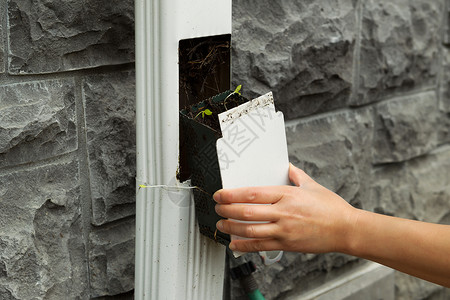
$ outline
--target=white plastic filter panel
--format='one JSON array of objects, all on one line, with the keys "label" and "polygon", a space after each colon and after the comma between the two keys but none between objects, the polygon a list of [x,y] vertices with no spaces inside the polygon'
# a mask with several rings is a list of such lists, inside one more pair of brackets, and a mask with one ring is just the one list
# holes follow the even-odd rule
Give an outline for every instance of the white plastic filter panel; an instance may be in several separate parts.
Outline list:
[{"label": "white plastic filter panel", "polygon": [[[289,163],[284,120],[282,112],[276,112],[272,92],[266,94],[248,102],[219,114],[219,121],[223,136],[216,144],[223,188],[233,188],[259,186],[290,185],[288,173],[289,169]],[[270,251],[260,253],[267,265],[279,260],[282,255],[282,251]],[[235,257],[242,255],[242,253],[234,252]]]}]

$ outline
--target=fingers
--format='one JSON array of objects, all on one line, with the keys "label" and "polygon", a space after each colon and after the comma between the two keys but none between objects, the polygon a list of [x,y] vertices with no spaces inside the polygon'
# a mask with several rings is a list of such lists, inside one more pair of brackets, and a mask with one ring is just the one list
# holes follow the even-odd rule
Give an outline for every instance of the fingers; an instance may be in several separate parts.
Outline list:
[{"label": "fingers", "polygon": [[289,180],[297,186],[299,186],[303,183],[311,179],[304,171],[296,167],[291,163],[290,162],[289,173]]},{"label": "fingers", "polygon": [[[272,204],[278,202],[283,196],[286,191],[286,186],[266,186],[264,187],[248,187],[232,189],[222,189],[217,191],[213,196],[214,200],[219,203],[244,203],[267,204]],[[289,178],[296,186],[300,186],[303,183],[312,179],[304,172],[290,163],[289,172]]]},{"label": "fingers", "polygon": [[227,204],[232,203],[245,203],[266,204],[270,204],[278,202],[282,198],[285,191],[284,186],[267,186],[265,187],[248,187],[232,189],[226,189],[218,190],[213,196],[214,200],[219,203]]},{"label": "fingers", "polygon": [[232,205],[226,204],[217,204],[215,208],[217,213],[224,218],[228,218],[245,221],[267,221],[272,222],[280,220],[277,216],[277,210],[269,205],[248,205],[236,204]]},{"label": "fingers", "polygon": [[257,223],[259,224],[251,223],[243,223],[237,222],[230,220],[220,220],[216,226],[218,230],[224,233],[246,238],[253,238],[262,239],[274,237],[276,234],[277,225],[274,223]]},{"label": "fingers", "polygon": [[246,240],[239,239],[231,241],[229,247],[232,251],[249,252],[267,251],[276,250],[282,250],[282,245],[278,240],[272,239],[256,239]]}]

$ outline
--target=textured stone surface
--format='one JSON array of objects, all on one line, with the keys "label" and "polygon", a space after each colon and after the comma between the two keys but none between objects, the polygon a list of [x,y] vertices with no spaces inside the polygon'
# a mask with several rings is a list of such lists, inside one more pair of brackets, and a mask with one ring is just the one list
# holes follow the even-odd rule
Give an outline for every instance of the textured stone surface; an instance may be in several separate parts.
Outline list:
[{"label": "textured stone surface", "polygon": [[[257,270],[253,274],[257,282],[259,288],[266,299],[286,299],[287,297],[297,295],[305,291],[316,287],[322,284],[326,284],[328,280],[348,271],[360,263],[353,257],[337,253],[324,255],[304,254],[285,252],[281,261],[269,266],[264,266],[258,254],[246,254],[246,261],[251,260],[257,265]],[[230,299],[235,300],[244,300],[248,299],[238,281],[231,281]],[[234,259],[230,259],[230,265],[233,266],[238,262]]]},{"label": "textured stone surface", "polygon": [[446,288],[440,288],[438,289],[430,295],[423,300],[445,300],[450,299],[450,289]]},{"label": "textured stone surface", "polygon": [[450,142],[450,48],[443,47],[442,51],[443,63],[442,72],[439,95],[440,95],[439,108],[441,113],[441,117],[440,121],[442,126],[439,126],[439,143],[446,143]]},{"label": "textured stone surface", "polygon": [[79,195],[80,191],[78,169],[78,163],[74,161],[46,166],[34,169],[15,172],[0,176],[0,274],[0,295],[5,299],[87,299],[87,268],[85,252],[85,245],[82,238],[79,205]]},{"label": "textured stone surface", "polygon": [[134,286],[134,272],[135,222],[133,218],[101,229],[94,230],[90,235],[90,249],[89,253],[91,296],[95,297],[120,294],[132,290]]},{"label": "textured stone surface", "polygon": [[373,164],[382,163],[403,161],[426,153],[436,147],[437,143],[437,129],[439,117],[438,104],[435,92],[427,92],[385,102],[376,106],[375,132],[373,142]]},{"label": "textured stone surface", "polygon": [[264,94],[270,90],[274,91],[277,107],[285,113],[285,117],[289,119],[339,107],[345,106],[348,101],[352,84],[352,66],[356,27],[356,1],[352,0],[290,1],[249,1],[239,0],[233,2],[233,54],[233,85],[242,84],[244,93],[249,96]]},{"label": "textured stone surface", "polygon": [[[371,191],[370,202],[374,210],[381,213],[412,219],[436,223],[450,224],[450,148],[447,146],[426,156],[414,159],[401,164],[386,165],[376,169],[372,178],[373,184]],[[431,299],[442,292],[442,288],[430,283],[398,272],[395,279],[396,287],[396,299],[402,300],[411,299]]]},{"label": "textured stone surface", "polygon": [[395,281],[396,287],[396,300],[441,300],[450,299],[447,297],[439,298],[439,294],[445,295],[445,289],[440,286],[431,283],[396,271]]},{"label": "textured stone surface", "polygon": [[[5,70],[5,47],[4,38],[3,40],[4,33],[3,22],[4,14],[0,14],[0,73],[3,73]],[[5,6],[4,5],[6,4],[1,3],[0,6],[1,11],[3,11]]]},{"label": "textured stone surface", "polygon": [[356,268],[349,272],[330,280],[327,284],[293,297],[287,297],[286,300],[359,300],[364,299],[395,300],[395,290],[394,281],[395,271],[390,268],[370,262],[367,262],[360,267]]},{"label": "textured stone surface", "polygon": [[450,48],[446,48],[444,46],[442,50],[443,52],[442,56],[443,56],[442,76],[440,90],[441,88],[441,105],[444,111],[446,112],[450,112]]},{"label": "textured stone surface", "polygon": [[72,80],[50,80],[46,81],[13,84],[0,87],[0,167],[21,164],[36,161],[76,150],[77,145],[74,91],[74,85]]},{"label": "textured stone surface", "polygon": [[363,104],[379,100],[397,90],[402,91],[417,87],[429,86],[436,83],[439,65],[440,27],[442,20],[443,1],[437,0],[417,0],[413,1],[403,0],[394,1],[386,0],[369,0],[363,2],[362,31],[360,63],[360,80],[359,96],[355,98],[354,104]]},{"label": "textured stone surface", "polygon": [[369,110],[349,111],[316,118],[288,125],[286,130],[290,161],[304,170],[317,181],[331,190],[337,193],[356,206],[360,206],[361,198],[366,198],[364,194],[367,189],[367,176],[369,175],[370,147],[372,140],[373,125],[372,114]]},{"label": "textured stone surface", "polygon": [[80,1],[70,0],[40,0],[26,1],[12,0],[8,2],[9,42],[9,71],[14,74],[32,74],[70,70],[130,62],[134,61],[134,5],[132,0],[123,1],[93,0]]},{"label": "textured stone surface", "polygon": [[373,184],[371,190],[370,202],[376,205],[376,210],[391,215],[424,221],[450,224],[450,148],[446,147],[425,156],[400,164],[387,165],[375,169],[372,179]]},{"label": "textured stone surface", "polygon": [[91,184],[92,207],[93,213],[93,223],[98,225],[127,216],[135,214],[135,137],[135,96],[134,72],[117,73],[87,77],[83,86],[85,101],[87,138]]}]

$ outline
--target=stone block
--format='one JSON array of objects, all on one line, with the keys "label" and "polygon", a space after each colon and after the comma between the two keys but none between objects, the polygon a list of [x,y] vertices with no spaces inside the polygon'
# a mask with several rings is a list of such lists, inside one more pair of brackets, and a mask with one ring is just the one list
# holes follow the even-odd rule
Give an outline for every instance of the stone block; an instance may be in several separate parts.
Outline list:
[{"label": "stone block", "polygon": [[[450,177],[448,171],[450,167],[450,147],[446,146],[438,149],[427,155],[416,158],[403,163],[395,164],[387,164],[375,169],[372,178],[373,183],[369,202],[375,206],[371,209],[380,213],[416,220],[435,223],[450,224]],[[395,277],[396,291],[396,299],[406,300],[413,299],[435,299],[431,296],[437,294],[443,289],[438,286],[402,273],[397,272]]]},{"label": "stone block", "polygon": [[370,147],[372,143],[373,123],[371,110],[364,109],[320,116],[307,120],[289,124],[286,128],[287,139],[290,161],[299,167],[321,184],[340,195],[355,206],[360,206],[365,193],[369,175]]},{"label": "stone block", "polygon": [[0,87],[0,167],[15,165],[37,161],[77,150],[77,136],[75,107],[74,84],[73,80],[62,79],[12,84]]},{"label": "stone block", "polygon": [[419,219],[428,222],[450,224],[450,160],[450,148],[446,147],[435,151],[431,154],[420,159],[412,160],[407,163],[407,167],[411,177],[411,201],[416,204],[411,211],[415,212]]},{"label": "stone block", "polygon": [[355,44],[357,0],[288,1],[250,1],[238,0],[233,2],[233,33],[232,37],[233,49],[232,55],[233,85],[243,84],[243,93],[249,97],[261,95],[272,89],[277,103],[277,107],[283,111],[287,119],[291,119],[345,106],[348,102],[352,86],[353,55]]},{"label": "stone block", "polygon": [[382,99],[396,91],[403,91],[426,86],[436,86],[439,66],[440,28],[442,21],[443,0],[418,0],[414,1],[402,0],[397,1],[381,0],[368,0],[363,2],[359,84],[359,95],[353,99],[353,105],[361,105]]},{"label": "stone block", "polygon": [[395,271],[387,267],[374,263],[367,263],[362,266],[354,269],[349,272],[343,274],[321,286],[305,293],[287,298],[289,300],[357,300],[366,299],[395,300]]},{"label": "stone block", "polygon": [[98,225],[135,214],[135,169],[136,151],[135,141],[136,137],[135,130],[135,95],[134,72],[122,72],[86,77],[83,86],[83,90],[85,102],[87,141],[91,187],[93,219],[93,224]]},{"label": "stone block", "polygon": [[370,196],[370,202],[375,205],[374,210],[385,214],[423,221],[450,224],[450,179],[448,171],[450,168],[450,147],[443,147],[425,156],[420,157],[401,164],[389,164],[375,169],[372,178],[372,184]]},{"label": "stone block", "polygon": [[[396,294],[396,300],[442,300],[449,299],[448,297],[449,293],[445,293],[445,289],[441,286],[431,283],[427,281],[416,278],[400,272],[396,272],[395,276]],[[439,296],[440,294],[444,296],[447,294],[447,297],[440,298]]]},{"label": "stone block", "polygon": [[120,294],[134,289],[134,266],[135,230],[135,219],[126,219],[128,220],[118,222],[103,228],[99,228],[92,231],[89,237],[90,241],[89,261],[90,269],[91,296],[96,297]]},{"label": "stone block", "polygon": [[82,234],[79,197],[80,191],[78,161],[71,161],[54,164],[32,169],[8,173],[0,175],[0,265],[2,269],[0,279],[0,295],[6,299],[87,299],[87,267],[85,249]]},{"label": "stone block", "polygon": [[438,139],[440,144],[442,144],[450,142],[450,49],[443,47],[442,50],[442,69],[443,67],[440,86],[439,95],[439,106],[441,117],[438,129],[439,131]]},{"label": "stone block", "polygon": [[[416,218],[413,206],[416,204],[411,202],[410,184],[406,179],[408,173],[405,168],[405,163],[399,164],[388,164],[374,169],[372,176],[372,183],[369,200],[366,208],[371,211],[388,215],[394,215],[400,217],[412,219]],[[423,207],[418,202],[419,209]]]},{"label": "stone block", "polygon": [[133,0],[119,1],[97,0],[78,1],[72,0],[42,0],[30,1],[8,0],[9,72],[13,74],[34,74],[64,71],[125,63],[134,61],[134,4]]},{"label": "stone block", "polygon": [[372,162],[375,164],[404,161],[414,157],[422,155],[430,151],[436,147],[437,143],[437,131],[439,116],[437,96],[435,92],[426,92],[381,103],[376,106],[375,131],[373,142]]},{"label": "stone block", "polygon": [[440,93],[441,99],[440,103],[443,111],[448,112],[450,112],[450,48],[447,48],[443,47],[442,52],[442,66],[443,70],[442,71],[442,75],[440,87]]},{"label": "stone block", "polygon": [[[267,266],[264,265],[258,254],[252,253],[245,256],[246,261],[251,260],[256,264],[257,270],[253,274],[260,290],[266,299],[286,299],[291,296],[298,295],[305,291],[313,288],[319,285],[326,284],[330,279],[339,275],[343,272],[348,271],[359,264],[358,260],[354,257],[349,256],[337,253],[327,254],[304,254],[289,252],[285,252],[280,262]],[[249,299],[236,279],[236,281],[231,281],[230,295],[230,299],[235,300],[244,300]],[[237,262],[234,258],[230,258],[230,267],[236,266]]]},{"label": "stone block", "polygon": [[[3,17],[5,15],[1,14],[0,17],[0,73],[3,73],[5,70],[5,45],[4,40]],[[4,4],[0,4],[0,8],[3,12],[4,6]]]},{"label": "stone block", "polygon": [[423,300],[445,300],[450,299],[450,290],[449,288],[439,287],[434,291],[427,297]]},{"label": "stone block", "polygon": [[3,287],[0,287],[0,299],[5,300],[17,300],[17,298],[15,298],[9,290]]}]

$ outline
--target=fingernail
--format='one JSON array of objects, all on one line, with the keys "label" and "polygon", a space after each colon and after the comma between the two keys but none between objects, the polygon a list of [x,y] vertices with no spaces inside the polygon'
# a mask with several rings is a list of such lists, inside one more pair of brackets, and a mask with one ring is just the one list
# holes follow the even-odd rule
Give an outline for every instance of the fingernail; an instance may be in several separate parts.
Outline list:
[{"label": "fingernail", "polygon": [[216,228],[219,230],[223,229],[223,225],[222,220],[219,220],[216,224]]},{"label": "fingernail", "polygon": [[221,201],[220,200],[220,196],[221,198],[220,193],[221,195],[221,190],[219,190],[215,192],[213,196],[213,199],[217,202]]},{"label": "fingernail", "polygon": [[229,249],[233,251],[237,248],[236,247],[234,243],[230,243],[229,245]]}]

